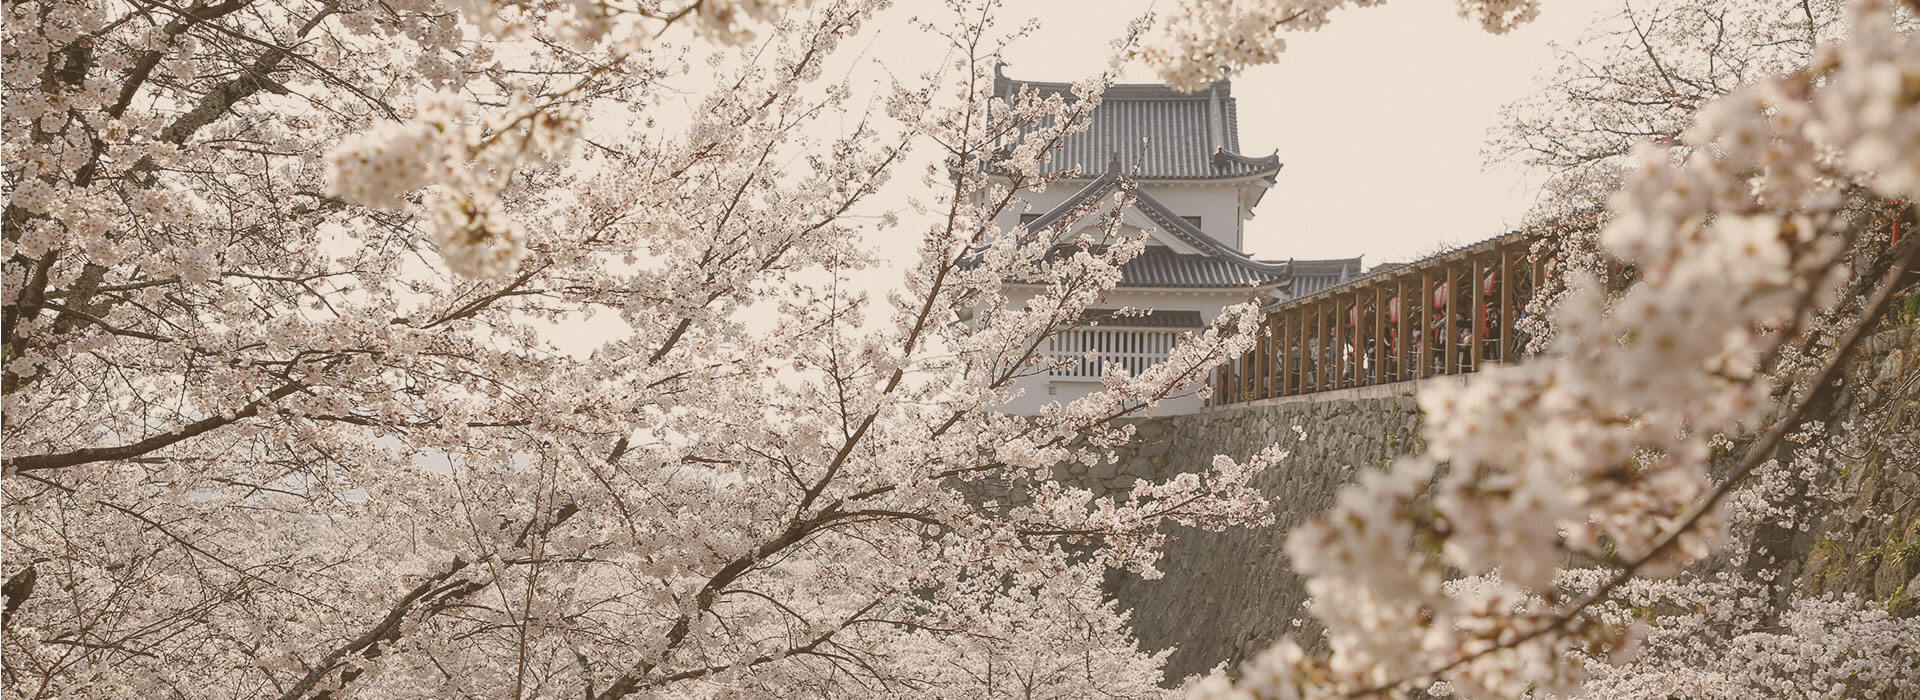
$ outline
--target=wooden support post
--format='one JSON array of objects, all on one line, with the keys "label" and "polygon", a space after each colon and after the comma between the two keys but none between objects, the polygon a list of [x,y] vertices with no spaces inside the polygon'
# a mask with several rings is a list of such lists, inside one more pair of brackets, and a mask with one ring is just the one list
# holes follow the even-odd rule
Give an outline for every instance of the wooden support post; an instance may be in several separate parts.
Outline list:
[{"label": "wooden support post", "polygon": [[1314,358],[1315,366],[1314,391],[1323,391],[1328,387],[1329,369],[1333,363],[1329,362],[1327,335],[1327,305],[1325,299],[1314,302],[1315,321]]},{"label": "wooden support post", "polygon": [[1239,378],[1239,356],[1235,356],[1229,360],[1226,388],[1223,394],[1226,398],[1225,402],[1230,404],[1240,401],[1239,390],[1240,383]]},{"label": "wooden support post", "polygon": [[1371,378],[1374,366],[1372,362],[1372,347],[1374,343],[1373,328],[1371,313],[1374,307],[1369,300],[1373,288],[1369,285],[1356,289],[1354,303],[1356,311],[1354,319],[1356,330],[1355,362],[1358,368],[1353,386],[1366,386],[1372,383]]},{"label": "wooden support post", "polygon": [[1372,384],[1386,384],[1386,356],[1388,335],[1386,331],[1387,307],[1386,287],[1382,284],[1376,284],[1373,289],[1374,303],[1373,326],[1373,348],[1372,357],[1373,367]]},{"label": "wooden support post", "polygon": [[1434,292],[1431,273],[1423,270],[1421,274],[1421,293],[1415,305],[1419,310],[1420,329],[1418,335],[1417,370],[1415,376],[1423,379],[1431,375],[1432,362],[1431,355],[1433,345],[1432,300]]},{"label": "wooden support post", "polygon": [[1269,312],[1263,319],[1265,330],[1263,337],[1266,349],[1262,354],[1261,361],[1263,376],[1262,398],[1268,398],[1277,394],[1277,349],[1279,345],[1278,328],[1279,314]]},{"label": "wooden support post", "polygon": [[1275,395],[1276,371],[1276,358],[1278,343],[1278,313],[1269,313],[1264,318],[1265,333],[1263,334],[1264,350],[1260,359],[1263,379],[1261,393],[1261,398],[1268,398]]},{"label": "wooden support post", "polygon": [[1323,361],[1318,353],[1319,335],[1318,329],[1322,321],[1316,304],[1309,302],[1303,311],[1306,324],[1303,328],[1304,338],[1302,349],[1303,357],[1307,359],[1305,365],[1307,372],[1302,376],[1301,394],[1307,394],[1318,390]]},{"label": "wooden support post", "polygon": [[1296,365],[1296,375],[1294,379],[1293,394],[1305,393],[1310,361],[1308,345],[1308,317],[1305,305],[1301,305],[1297,314],[1295,330],[1298,354],[1295,359]]},{"label": "wooden support post", "polygon": [[1244,402],[1251,399],[1255,388],[1256,376],[1254,362],[1255,350],[1249,350],[1241,356],[1241,385],[1240,401]]},{"label": "wooden support post", "polygon": [[1411,339],[1408,328],[1412,311],[1407,292],[1407,279],[1403,276],[1397,276],[1395,283],[1395,299],[1398,305],[1398,318],[1394,319],[1395,325],[1395,334],[1393,346],[1394,358],[1394,378],[1398,381],[1404,381],[1411,378],[1410,370],[1412,354],[1410,347]]},{"label": "wooden support post", "polygon": [[1299,366],[1298,358],[1291,352],[1298,326],[1297,315],[1288,310],[1283,310],[1278,313],[1281,323],[1279,328],[1281,341],[1279,349],[1280,357],[1280,373],[1277,396],[1284,396],[1290,394],[1292,378]]},{"label": "wooden support post", "polygon": [[1349,329],[1351,322],[1350,315],[1343,295],[1335,295],[1331,300],[1334,312],[1333,322],[1334,330],[1332,334],[1333,350],[1336,360],[1336,370],[1331,388],[1338,389],[1345,385],[1352,368],[1351,355],[1347,348],[1351,340]]},{"label": "wooden support post", "polygon": [[1319,357],[1315,354],[1313,345],[1317,342],[1317,336],[1314,331],[1318,318],[1310,303],[1302,305],[1301,349],[1302,357],[1302,373],[1299,386],[1299,394],[1311,393],[1314,389],[1321,363]]},{"label": "wooden support post", "polygon": [[1287,316],[1284,311],[1276,310],[1273,316],[1276,345],[1275,369],[1276,373],[1274,396],[1284,396],[1287,392],[1287,383],[1291,368],[1291,363],[1288,351],[1291,344],[1291,324],[1287,323]]},{"label": "wooden support post", "polygon": [[1472,328],[1469,361],[1470,371],[1479,371],[1484,357],[1484,346],[1489,336],[1487,324],[1487,313],[1486,276],[1488,268],[1483,255],[1475,255],[1472,265],[1473,278],[1470,289],[1472,297]]},{"label": "wooden support post", "polygon": [[1291,345],[1289,349],[1289,361],[1291,365],[1291,373],[1288,386],[1288,395],[1299,394],[1302,390],[1306,373],[1306,357],[1305,342],[1306,316],[1304,308],[1296,308],[1289,319],[1289,330],[1291,337]]},{"label": "wooden support post", "polygon": [[1291,392],[1292,378],[1298,369],[1299,361],[1292,351],[1294,347],[1294,337],[1297,333],[1298,324],[1295,315],[1283,309],[1279,314],[1280,322],[1280,372],[1278,396],[1285,396]]},{"label": "wooden support post", "polygon": [[1512,246],[1502,246],[1499,251],[1499,266],[1496,279],[1499,314],[1498,350],[1496,360],[1504,364],[1512,363],[1515,354],[1513,346],[1514,341],[1513,334],[1517,320],[1517,314],[1513,305],[1512,254]]},{"label": "wooden support post", "polygon": [[1249,356],[1252,386],[1248,399],[1253,400],[1263,397],[1264,374],[1263,369],[1266,344],[1266,330],[1262,322],[1256,330],[1256,342]]},{"label": "wooden support post", "polygon": [[1351,341],[1350,362],[1352,369],[1348,384],[1350,386],[1360,386],[1364,384],[1366,368],[1366,325],[1360,290],[1356,289],[1352,294],[1351,312],[1348,317],[1351,328],[1349,335]]},{"label": "wooden support post", "polygon": [[1323,328],[1324,344],[1323,354],[1327,359],[1327,370],[1320,386],[1323,391],[1337,388],[1341,371],[1341,360],[1338,354],[1338,325],[1340,321],[1337,299],[1333,296],[1321,301],[1320,306],[1325,319]]},{"label": "wooden support post", "polygon": [[1445,274],[1448,281],[1444,288],[1446,296],[1444,309],[1445,317],[1441,337],[1444,344],[1443,359],[1444,364],[1443,374],[1455,374],[1459,372],[1458,357],[1458,346],[1456,324],[1459,317],[1457,301],[1462,291],[1459,287],[1457,270],[1454,264],[1450,262],[1445,265]]}]

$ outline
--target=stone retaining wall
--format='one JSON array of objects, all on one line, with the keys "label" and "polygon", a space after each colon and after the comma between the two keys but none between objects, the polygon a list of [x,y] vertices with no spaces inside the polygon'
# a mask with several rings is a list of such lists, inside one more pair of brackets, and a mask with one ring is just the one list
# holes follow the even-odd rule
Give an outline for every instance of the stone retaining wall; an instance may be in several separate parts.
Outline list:
[{"label": "stone retaining wall", "polygon": [[1306,595],[1281,551],[1286,530],[1330,507],[1337,490],[1353,478],[1356,468],[1377,467],[1419,446],[1419,417],[1409,384],[1373,388],[1375,396],[1285,401],[1142,422],[1137,451],[1120,465],[1119,473],[1163,479],[1174,473],[1205,468],[1216,453],[1243,460],[1274,442],[1286,443],[1293,452],[1280,466],[1256,476],[1255,483],[1274,506],[1277,522],[1270,528],[1239,528],[1217,533],[1176,527],[1160,567],[1166,576],[1150,581],[1116,571],[1109,576],[1108,589],[1130,613],[1137,637],[1150,651],[1177,646],[1166,667],[1170,681],[1203,672],[1224,661],[1235,664],[1275,639],[1298,618]]},{"label": "stone retaining wall", "polygon": [[[1131,615],[1137,638],[1148,651],[1178,647],[1166,665],[1170,683],[1225,662],[1234,666],[1297,625],[1303,645],[1321,637],[1302,608],[1306,596],[1281,549],[1289,528],[1330,508],[1338,489],[1353,479],[1356,469],[1382,467],[1396,456],[1420,449],[1420,417],[1413,396],[1419,385],[1407,383],[1256,403],[1140,422],[1137,446],[1117,464],[1073,468],[1057,475],[1103,493],[1124,490],[1139,478],[1164,479],[1177,472],[1204,469],[1216,453],[1244,459],[1275,441],[1292,446],[1290,459],[1255,479],[1274,507],[1277,522],[1270,528],[1240,528],[1218,533],[1176,527],[1160,567],[1166,576],[1152,582],[1120,571],[1109,574],[1107,589]],[[1879,600],[1896,614],[1916,614],[1920,587],[1920,465],[1888,463],[1883,453],[1837,470],[1850,495],[1828,507],[1819,525],[1784,546],[1796,594],[1851,593]],[[1854,427],[1886,434],[1920,435],[1920,329],[1888,331],[1866,340],[1826,418],[1833,427],[1859,423],[1863,414],[1877,416],[1874,424]]]}]

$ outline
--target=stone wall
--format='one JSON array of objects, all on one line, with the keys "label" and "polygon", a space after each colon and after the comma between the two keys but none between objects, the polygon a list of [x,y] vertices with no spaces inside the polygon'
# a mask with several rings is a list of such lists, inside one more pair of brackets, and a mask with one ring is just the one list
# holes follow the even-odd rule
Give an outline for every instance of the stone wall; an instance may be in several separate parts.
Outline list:
[{"label": "stone wall", "polygon": [[1273,505],[1277,520],[1271,528],[1239,528],[1217,533],[1177,527],[1159,567],[1166,575],[1154,581],[1118,572],[1109,575],[1108,589],[1131,614],[1135,632],[1145,649],[1177,648],[1166,666],[1169,681],[1204,672],[1223,661],[1236,663],[1278,637],[1296,618],[1306,620],[1300,608],[1306,596],[1282,552],[1285,531],[1331,506],[1336,491],[1354,477],[1355,469],[1382,466],[1394,457],[1419,447],[1419,418],[1410,383],[1323,395],[1315,400],[1277,400],[1226,410],[1147,421],[1140,424],[1136,452],[1117,466],[1114,489],[1129,484],[1132,477],[1161,479],[1182,471],[1204,469],[1216,453],[1244,459],[1277,441],[1292,449],[1289,459],[1254,480]]},{"label": "stone wall", "polygon": [[[1843,497],[1835,502],[1814,502],[1821,507],[1815,527],[1792,538],[1783,555],[1794,581],[1793,592],[1804,595],[1827,593],[1851,594],[1881,602],[1892,614],[1910,616],[1920,613],[1920,464],[1908,460],[1920,449],[1920,329],[1906,328],[1864,339],[1859,360],[1849,366],[1834,408],[1825,418],[1830,430],[1875,436],[1863,451],[1846,459],[1833,476]],[[1907,447],[1905,458],[1893,448],[1903,441]]]},{"label": "stone wall", "polygon": [[[1420,448],[1420,417],[1413,396],[1421,385],[1409,383],[1266,401],[1190,415],[1142,421],[1136,447],[1117,464],[1074,469],[1056,475],[1103,493],[1129,488],[1136,478],[1164,479],[1178,472],[1203,469],[1216,453],[1243,459],[1277,441],[1292,446],[1290,459],[1255,479],[1274,507],[1277,522],[1270,528],[1242,528],[1216,533],[1177,527],[1160,566],[1166,576],[1151,581],[1117,571],[1109,575],[1107,589],[1131,615],[1138,641],[1149,651],[1177,647],[1166,666],[1170,683],[1225,662],[1234,666],[1296,626],[1303,644],[1321,637],[1302,607],[1305,595],[1282,550],[1286,532],[1294,525],[1327,510],[1339,488],[1353,479],[1356,469],[1373,468]],[[1851,593],[1882,602],[1895,614],[1920,614],[1920,465],[1903,463],[1884,451],[1867,453],[1833,471],[1845,484],[1841,501],[1823,504],[1817,526],[1778,545],[1795,584],[1780,594]],[[1836,429],[1850,428],[1920,441],[1920,328],[1891,330],[1867,339],[1833,402],[1820,417]]]}]

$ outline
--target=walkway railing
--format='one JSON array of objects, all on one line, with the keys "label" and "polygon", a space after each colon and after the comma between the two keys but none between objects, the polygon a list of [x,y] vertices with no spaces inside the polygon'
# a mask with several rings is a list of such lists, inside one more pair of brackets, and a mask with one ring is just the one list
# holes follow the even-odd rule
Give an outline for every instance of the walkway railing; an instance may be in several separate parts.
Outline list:
[{"label": "walkway railing", "polygon": [[1517,325],[1546,272],[1545,256],[1534,256],[1530,248],[1542,235],[1519,231],[1298,298],[1286,300],[1266,311],[1255,349],[1215,370],[1209,404],[1214,406],[1477,371],[1485,364],[1516,361],[1524,352],[1528,340]]},{"label": "walkway railing", "polygon": [[1179,340],[1179,331],[1160,330],[1086,328],[1071,330],[1049,338],[1044,351],[1050,359],[1067,361],[1049,371],[1049,376],[1070,379],[1101,379],[1108,367],[1124,367],[1130,374],[1138,375],[1148,368],[1165,360],[1169,352]]}]

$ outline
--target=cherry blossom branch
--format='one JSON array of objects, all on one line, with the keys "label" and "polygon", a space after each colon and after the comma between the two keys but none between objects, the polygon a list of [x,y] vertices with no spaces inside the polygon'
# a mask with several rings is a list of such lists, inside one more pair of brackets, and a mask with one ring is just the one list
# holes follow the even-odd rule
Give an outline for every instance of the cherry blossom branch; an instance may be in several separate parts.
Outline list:
[{"label": "cherry blossom branch", "polygon": [[32,455],[5,459],[3,463],[6,474],[65,468],[103,461],[122,460],[140,456],[195,437],[210,431],[259,414],[260,410],[307,387],[304,383],[296,380],[288,382],[249,402],[232,414],[212,416],[186,425],[175,431],[153,436],[136,442],[110,447],[85,448],[63,453]]},{"label": "cherry blossom branch", "polygon": [[1834,390],[1834,384],[1858,343],[1879,321],[1901,290],[1896,283],[1915,261],[1920,259],[1920,245],[1909,245],[1885,276],[1882,284],[1815,375],[1810,387],[1762,437],[1751,446],[1740,464],[1647,552],[1624,566],[1601,586],[1571,606],[1559,612],[1546,624],[1482,650],[1460,657],[1446,665],[1347,693],[1344,697],[1357,698],[1376,696],[1420,679],[1431,678],[1483,657],[1516,647],[1564,628],[1575,620],[1580,613],[1608,599],[1613,592],[1634,578],[1639,571],[1674,547],[1735,488],[1739,486],[1758,468],[1772,459],[1774,450],[1785,436],[1797,428],[1807,411]]},{"label": "cherry blossom branch", "polygon": [[381,641],[392,637],[398,632],[400,624],[415,604],[437,594],[457,590],[458,586],[448,586],[445,582],[466,568],[470,562],[456,557],[447,568],[423,581],[401,597],[378,622],[360,635],[328,653],[304,676],[279,696],[279,700],[298,700],[305,697],[328,675],[341,665],[347,656],[372,650]]},{"label": "cherry blossom branch", "polygon": [[[879,606],[885,599],[876,599],[850,615],[839,625],[820,634],[803,644],[793,646],[776,653],[764,654],[745,661],[677,672],[652,679],[641,686],[645,688],[656,688],[679,681],[696,679],[739,668],[756,666],[786,658],[811,653],[820,646],[831,641],[836,634],[859,622],[878,622],[874,620],[865,620],[862,616]],[[594,698],[608,697],[602,694]]]}]

